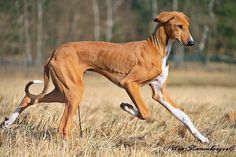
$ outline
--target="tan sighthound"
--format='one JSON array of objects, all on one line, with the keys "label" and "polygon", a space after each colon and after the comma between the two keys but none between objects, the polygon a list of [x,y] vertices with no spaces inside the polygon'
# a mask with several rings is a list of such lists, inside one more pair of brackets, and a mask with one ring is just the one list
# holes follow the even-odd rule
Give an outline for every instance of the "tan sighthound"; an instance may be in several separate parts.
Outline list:
[{"label": "tan sighthound", "polygon": [[[127,103],[122,103],[121,108],[127,112],[145,121],[149,116],[149,112],[146,105],[141,98],[139,88],[144,85],[149,84],[153,92],[152,98],[161,104],[188,128],[195,138],[204,143],[209,143],[209,140],[205,137],[195,128],[190,119],[185,113],[178,109],[176,104],[170,98],[166,89],[166,82],[168,75],[169,68],[167,62],[168,57],[170,53],[172,43],[176,39],[185,46],[191,46],[195,44],[189,30],[189,19],[182,12],[161,12],[154,20],[157,24],[155,31],[146,40],[126,43],[92,42],[93,41],[73,42],[63,44],[56,48],[52,55],[48,59],[44,67],[44,90],[38,95],[32,95],[29,91],[29,85],[36,83],[42,83],[42,81],[35,80],[28,83],[25,88],[26,95],[18,107],[2,124],[3,129],[9,127],[23,110],[37,102],[40,103],[60,102],[65,104],[64,112],[59,125],[59,132],[66,137],[68,136],[71,128],[73,117],[81,100],[84,88],[83,75],[85,71],[93,71],[103,75],[115,84],[125,89],[135,106]],[[50,93],[46,94],[49,84],[49,75],[55,87]]]}]

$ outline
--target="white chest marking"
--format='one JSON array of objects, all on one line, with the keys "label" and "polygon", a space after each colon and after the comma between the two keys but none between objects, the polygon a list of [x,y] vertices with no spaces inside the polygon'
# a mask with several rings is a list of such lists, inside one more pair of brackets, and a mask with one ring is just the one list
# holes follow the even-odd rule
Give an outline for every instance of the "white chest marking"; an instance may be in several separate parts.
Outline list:
[{"label": "white chest marking", "polygon": [[170,53],[173,41],[174,40],[168,40],[168,44],[167,44],[165,49],[166,53],[166,54],[162,59],[162,73],[158,76],[152,81],[149,83],[160,89],[163,85],[166,80],[168,75],[169,67],[170,66],[166,65],[167,61],[168,58]]}]

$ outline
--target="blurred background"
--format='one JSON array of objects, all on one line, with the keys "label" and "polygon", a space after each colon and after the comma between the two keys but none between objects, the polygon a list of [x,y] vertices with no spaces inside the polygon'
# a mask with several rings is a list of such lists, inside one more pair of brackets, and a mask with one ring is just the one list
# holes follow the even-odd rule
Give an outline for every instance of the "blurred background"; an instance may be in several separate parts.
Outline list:
[{"label": "blurred background", "polygon": [[[52,52],[55,47],[62,43],[70,41],[97,40],[116,42],[125,42],[145,39],[154,31],[155,23],[151,20],[162,11],[182,11],[191,19],[190,29],[196,42],[195,47],[188,48],[184,47],[177,42],[174,44],[170,59],[173,62],[172,67],[181,69],[186,67],[190,63],[197,63],[205,67],[214,63],[224,64],[227,70],[234,69],[236,62],[236,29],[235,25],[236,21],[236,0],[168,0],[70,0],[68,1],[62,0],[0,0],[0,41],[1,45],[0,52],[0,58],[1,72],[6,73],[12,70],[21,69],[31,69],[42,70],[45,60]],[[214,66],[215,69],[220,66]]]},{"label": "blurred background", "polygon": [[[236,144],[236,23],[236,0],[0,0],[0,123],[13,112],[25,95],[24,90],[25,85],[29,80],[38,79],[43,80],[43,65],[46,59],[59,44],[71,41],[82,41],[86,40],[97,41],[122,42],[145,40],[153,32],[156,24],[152,21],[161,11],[183,11],[190,19],[190,30],[195,41],[195,45],[187,48],[175,41],[169,60],[171,69],[169,75],[167,87],[172,99],[177,103],[179,108],[189,115],[193,122],[202,133],[208,137],[213,144],[220,148],[227,148]],[[217,152],[203,151],[192,152],[188,151],[164,151],[164,146],[173,145],[188,148],[190,144],[205,148],[194,140],[190,133],[179,123],[175,119],[164,107],[152,100],[152,92],[148,85],[142,88],[141,93],[143,99],[147,105],[151,114],[151,119],[147,121],[140,121],[121,110],[119,106],[121,102],[132,103],[125,90],[120,89],[100,75],[86,73],[84,95],[81,104],[81,114],[84,137],[80,138],[78,133],[79,127],[78,117],[72,131],[72,139],[67,142],[58,137],[57,129],[64,106],[57,103],[33,106],[29,108],[21,114],[13,126],[8,130],[0,130],[0,156],[51,156],[166,156],[214,156]],[[42,91],[43,85],[34,85],[30,90],[34,95]],[[234,156],[235,152],[222,151],[222,156]],[[54,89],[51,84],[50,90]]]}]

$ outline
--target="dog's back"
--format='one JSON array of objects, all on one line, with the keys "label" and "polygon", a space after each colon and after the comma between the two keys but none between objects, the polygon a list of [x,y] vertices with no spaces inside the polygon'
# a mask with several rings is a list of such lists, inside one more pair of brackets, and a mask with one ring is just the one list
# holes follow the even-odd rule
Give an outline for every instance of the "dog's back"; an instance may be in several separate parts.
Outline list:
[{"label": "dog's back", "polygon": [[[71,42],[64,44],[60,45],[51,56],[51,60],[54,62],[61,62],[71,60],[71,62],[75,62],[74,66],[82,66],[82,65],[86,66],[85,70],[92,70],[101,73],[105,76],[110,73],[115,73],[118,81],[124,77],[138,62],[138,57],[137,59],[138,54],[145,45],[145,41],[140,41],[124,43],[97,42],[89,41],[83,41],[81,42]],[[112,76],[108,76],[108,78],[110,77]]]}]

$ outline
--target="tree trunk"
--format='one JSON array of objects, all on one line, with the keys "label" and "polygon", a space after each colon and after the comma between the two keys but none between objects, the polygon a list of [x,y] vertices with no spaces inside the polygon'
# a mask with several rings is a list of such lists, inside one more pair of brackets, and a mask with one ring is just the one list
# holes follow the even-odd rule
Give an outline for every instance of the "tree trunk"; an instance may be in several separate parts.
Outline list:
[{"label": "tree trunk", "polygon": [[176,68],[178,68],[182,66],[184,61],[184,47],[183,45],[179,43],[175,43],[173,46],[174,54],[174,58],[173,56],[174,62],[174,64]]},{"label": "tree trunk", "polygon": [[[25,48],[24,41],[25,43],[24,39],[25,37],[24,32],[25,34],[24,27],[21,26],[24,26],[24,11],[23,9],[23,14],[20,14],[18,17],[17,22],[17,26],[19,26],[18,32],[19,38],[19,50],[20,52],[24,52]],[[22,12],[22,7],[21,9],[22,2],[20,1],[16,1],[16,8],[17,12]],[[21,60],[21,61],[25,61],[25,53],[22,53],[24,54],[20,56],[22,57]],[[25,65],[25,63],[24,62],[21,62],[20,67],[21,65],[23,69]]]},{"label": "tree trunk", "polygon": [[107,24],[106,35],[106,41],[111,41],[112,37],[113,20],[113,11],[112,4],[111,0],[106,0],[107,12],[107,19],[106,26]]},{"label": "tree trunk", "polygon": [[172,10],[173,9],[175,11],[179,10],[178,9],[178,0],[173,0]]},{"label": "tree trunk", "polygon": [[215,31],[216,27],[215,26],[215,15],[213,10],[215,2],[215,0],[210,0],[208,4],[208,8],[209,20],[209,26],[207,26],[211,28],[211,29],[209,33],[209,35],[211,39],[211,40],[208,41],[208,51],[205,58],[204,63],[207,64],[211,61],[210,60],[211,54],[210,56],[211,51],[215,51],[214,47],[215,43],[214,45],[215,41],[215,33],[216,35]]},{"label": "tree trunk", "polygon": [[43,25],[43,11],[42,6],[43,0],[37,0],[37,14],[38,18],[37,31],[37,51],[35,63],[37,66],[41,65],[42,59],[42,41]]},{"label": "tree trunk", "polygon": [[[152,0],[152,15],[153,19],[157,16],[158,12],[158,4],[157,0]],[[155,29],[156,25],[156,24],[154,21],[152,24],[152,30],[151,31],[153,31]],[[153,32],[151,32],[151,33],[152,33]]]},{"label": "tree trunk", "polygon": [[213,11],[215,0],[210,0],[209,4],[208,5],[208,11],[210,18],[214,18],[215,16],[215,15]]},{"label": "tree trunk", "polygon": [[99,8],[97,0],[92,0],[92,4],[94,17],[94,38],[96,41],[100,40],[100,19]]},{"label": "tree trunk", "polygon": [[201,38],[198,48],[198,53],[202,53],[204,50],[206,43],[208,35],[209,29],[209,28],[206,24],[203,29],[202,36],[201,34]]},{"label": "tree trunk", "polygon": [[78,38],[78,36],[77,38],[78,34],[77,30],[79,18],[79,13],[78,4],[80,4],[80,1],[79,0],[75,0],[74,3],[75,7],[74,8],[73,20],[72,18],[71,28],[69,34],[69,38],[72,40],[77,40]]},{"label": "tree trunk", "polygon": [[32,63],[31,47],[31,40],[29,30],[29,20],[28,1],[26,0],[24,0],[24,28],[25,44],[25,61],[26,65],[31,65]]},{"label": "tree trunk", "polygon": [[116,0],[113,6],[113,12],[116,12],[121,5],[122,5],[125,0]]}]

